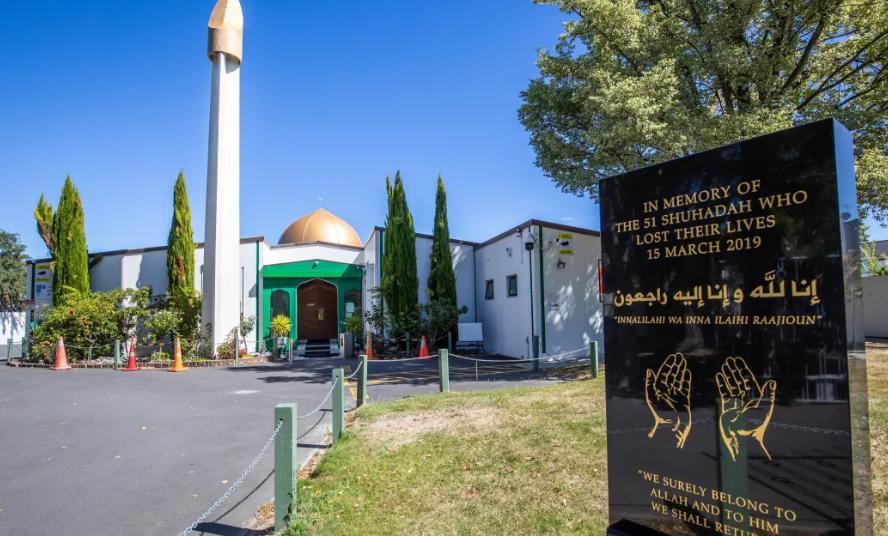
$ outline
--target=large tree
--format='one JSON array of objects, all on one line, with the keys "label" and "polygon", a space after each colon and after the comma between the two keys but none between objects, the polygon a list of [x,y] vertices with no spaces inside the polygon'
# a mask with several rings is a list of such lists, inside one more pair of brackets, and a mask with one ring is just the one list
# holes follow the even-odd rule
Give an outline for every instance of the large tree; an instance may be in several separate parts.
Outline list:
[{"label": "large tree", "polygon": [[23,303],[27,278],[25,262],[29,257],[23,253],[26,248],[21,242],[18,234],[10,233],[0,229],[0,312],[21,311]]},{"label": "large tree", "polygon": [[65,302],[67,296],[74,294],[86,294],[90,292],[89,265],[84,229],[84,216],[80,196],[68,175],[66,179],[56,213],[53,219],[53,239],[55,250],[55,264],[53,272],[53,304],[58,305]]},{"label": "large tree", "polygon": [[430,257],[430,268],[427,286],[427,291],[432,301],[439,301],[456,307],[457,296],[456,291],[456,280],[453,269],[447,209],[447,201],[445,188],[440,174],[438,180],[433,227],[433,236],[432,251]]},{"label": "large tree", "polygon": [[185,293],[189,295],[194,293],[194,261],[195,249],[188,196],[183,172],[180,171],[174,188],[173,211],[172,221],[167,244],[167,272],[169,284],[168,286],[170,297],[179,293]]},{"label": "large tree", "polygon": [[389,312],[394,315],[402,315],[411,312],[418,302],[418,283],[414,222],[407,204],[405,190],[398,171],[397,171],[394,186],[390,186],[387,179],[387,188],[390,192],[389,211],[386,221],[383,249],[383,271],[382,290]]},{"label": "large tree", "polygon": [[522,94],[525,103],[519,110],[519,119],[530,133],[537,165],[565,191],[597,198],[600,178],[818,119],[835,117],[854,133],[860,215],[888,220],[888,75],[888,3],[883,0],[737,0],[722,2],[695,0],[533,0],[540,4],[555,5],[571,17],[553,52],[541,50],[537,64],[541,74]]}]

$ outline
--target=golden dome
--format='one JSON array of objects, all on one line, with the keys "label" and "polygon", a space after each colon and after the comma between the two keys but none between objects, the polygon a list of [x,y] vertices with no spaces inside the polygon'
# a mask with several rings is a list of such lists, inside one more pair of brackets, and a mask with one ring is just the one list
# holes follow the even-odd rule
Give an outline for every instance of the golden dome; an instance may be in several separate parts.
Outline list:
[{"label": "golden dome", "polygon": [[357,233],[350,225],[340,218],[321,208],[298,219],[288,226],[279,239],[278,244],[298,244],[320,242],[361,248],[363,245]]}]

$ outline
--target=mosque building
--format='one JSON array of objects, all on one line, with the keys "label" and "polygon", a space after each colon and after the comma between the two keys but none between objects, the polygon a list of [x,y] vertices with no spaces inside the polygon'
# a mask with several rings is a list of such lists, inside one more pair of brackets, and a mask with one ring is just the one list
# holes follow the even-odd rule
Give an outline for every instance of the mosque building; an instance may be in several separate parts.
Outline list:
[{"label": "mosque building", "polygon": [[[244,16],[239,0],[217,0],[208,24],[207,57],[211,63],[210,104],[205,232],[206,242],[197,246],[195,254],[195,286],[202,294],[202,325],[211,325],[214,345],[222,342],[229,331],[238,325],[240,315],[256,315],[257,323],[252,339],[256,351],[271,347],[270,319],[281,314],[291,319],[291,338],[298,341],[297,349],[326,344],[330,354],[337,355],[346,317],[369,309],[383,277],[381,260],[385,243],[385,228],[375,227],[364,242],[349,223],[321,208],[292,222],[273,246],[264,237],[240,238],[240,83],[243,48]],[[467,333],[488,352],[514,357],[530,357],[536,336],[543,356],[580,349],[597,339],[603,349],[601,296],[599,285],[600,233],[531,219],[481,243],[450,240],[457,290],[457,305],[469,307],[461,319],[460,339]],[[166,247],[103,252],[103,259],[90,271],[92,291],[151,286],[155,294],[167,292]],[[29,261],[27,306],[30,310],[52,302],[52,273],[49,259]],[[432,236],[416,234],[416,250],[420,301],[429,299],[425,291],[430,265]]]},{"label": "mosque building", "polygon": [[[599,232],[531,219],[481,243],[451,239],[451,250],[456,281],[458,305],[469,307],[459,322],[480,324],[484,351],[518,358],[530,355],[533,336],[539,336],[543,356],[581,348],[596,339],[602,346],[602,308],[598,287]],[[345,317],[369,310],[374,298],[370,290],[381,285],[385,228],[375,227],[364,242],[347,222],[322,208],[293,221],[273,246],[263,237],[241,238],[239,248],[239,309],[243,314],[257,316],[256,330],[248,339],[258,352],[263,340],[267,349],[273,344],[268,327],[271,318],[280,314],[290,318],[297,350],[305,347],[307,341],[328,341],[333,355],[338,353],[339,336],[344,330]],[[91,270],[91,284],[94,291],[151,286],[156,295],[167,291],[166,246],[146,248],[103,252],[104,259]],[[28,297],[31,308],[52,303],[52,277],[48,259],[28,261]],[[416,248],[420,301],[429,300],[425,290],[429,272],[432,236],[416,233]],[[198,243],[195,252],[195,289],[204,292],[204,243]]]}]

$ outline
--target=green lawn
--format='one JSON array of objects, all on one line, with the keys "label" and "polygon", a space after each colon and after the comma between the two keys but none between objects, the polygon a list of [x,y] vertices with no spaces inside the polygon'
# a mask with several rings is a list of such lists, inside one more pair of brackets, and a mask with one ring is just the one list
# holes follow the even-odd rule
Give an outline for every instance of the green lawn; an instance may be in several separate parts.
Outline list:
[{"label": "green lawn", "polygon": [[[299,481],[298,512],[285,535],[375,535],[604,534],[607,518],[606,444],[603,379],[596,379],[545,387],[424,396],[371,405],[357,411],[349,428],[318,465],[310,478]],[[888,347],[869,347],[870,406],[872,421],[875,516],[875,534],[888,533],[888,455]]]}]

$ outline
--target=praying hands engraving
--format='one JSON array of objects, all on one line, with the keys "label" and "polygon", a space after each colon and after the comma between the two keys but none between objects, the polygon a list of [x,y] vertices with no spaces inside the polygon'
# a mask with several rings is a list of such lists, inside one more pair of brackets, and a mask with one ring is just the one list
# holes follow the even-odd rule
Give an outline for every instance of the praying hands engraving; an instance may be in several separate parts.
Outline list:
[{"label": "praying hands engraving", "polygon": [[729,357],[716,377],[721,400],[721,414],[719,420],[719,429],[721,437],[733,460],[736,461],[740,448],[739,437],[751,437],[757,441],[770,460],[770,455],[764,444],[764,435],[773,413],[777,384],[773,379],[761,386],[742,357]]},{"label": "praying hands engraving", "polygon": [[675,434],[678,448],[683,448],[691,427],[690,389],[691,385],[691,373],[687,368],[686,360],[680,352],[668,356],[655,374],[652,369],[647,370],[645,380],[645,396],[647,404],[654,417],[654,425],[647,437],[652,438],[661,424],[672,424],[671,431]]}]

